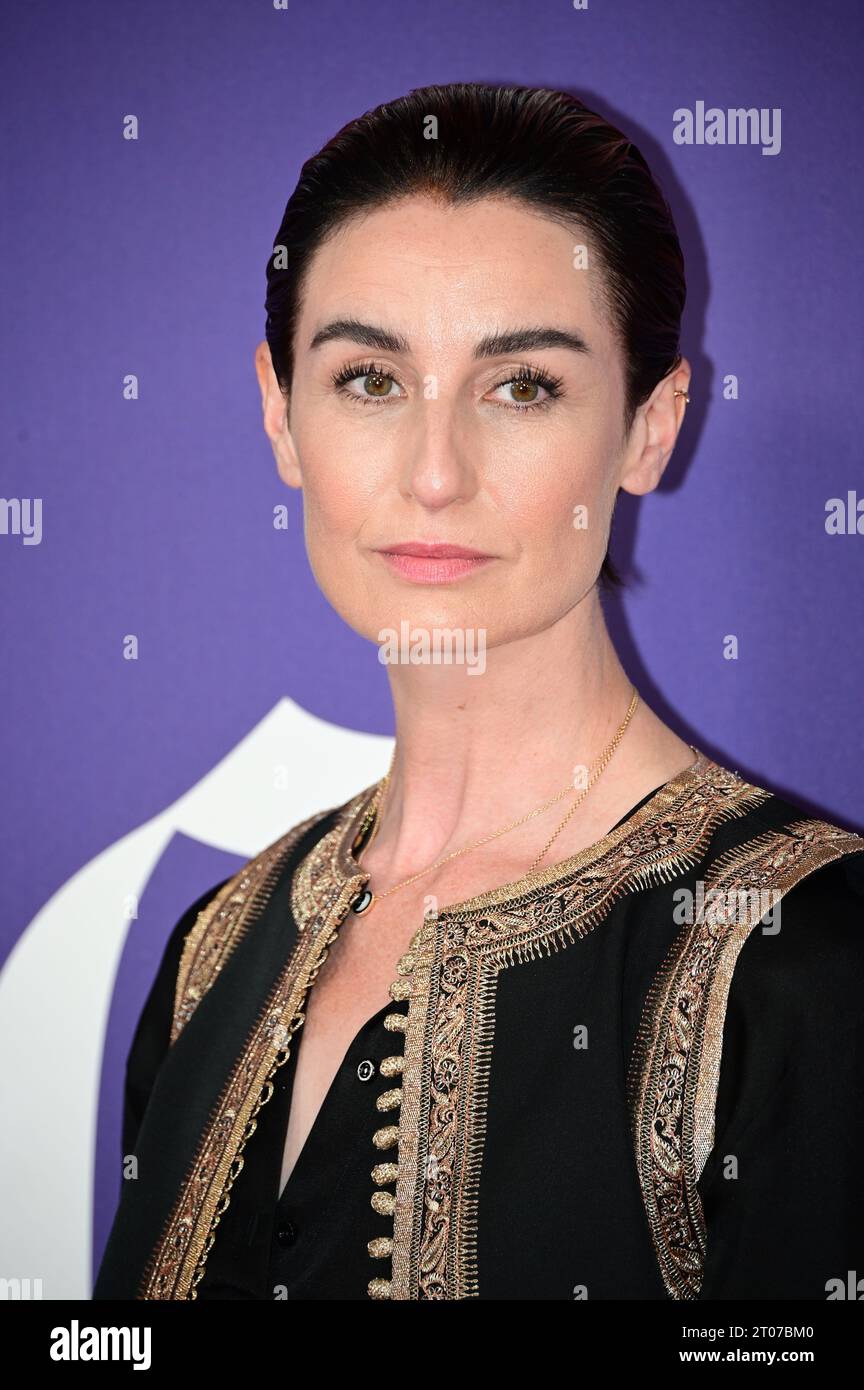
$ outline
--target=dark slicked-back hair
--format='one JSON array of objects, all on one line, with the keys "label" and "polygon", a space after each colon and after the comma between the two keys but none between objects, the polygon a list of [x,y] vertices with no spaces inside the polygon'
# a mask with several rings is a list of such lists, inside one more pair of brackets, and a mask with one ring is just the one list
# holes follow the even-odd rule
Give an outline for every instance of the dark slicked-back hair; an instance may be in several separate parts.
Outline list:
[{"label": "dark slicked-back hair", "polygon": [[[683,257],[671,211],[643,156],[626,135],[571,95],[555,90],[469,83],[420,87],[351,121],[303,164],[299,180],[286,206],[267,268],[266,336],[280,389],[289,397],[293,374],[295,333],[300,313],[304,280],[317,249],[350,218],[409,196],[427,195],[457,206],[491,196],[514,198],[570,230],[584,229],[586,245],[599,260],[602,297],[623,355],[625,384],[624,433],[629,432],[637,410],[661,379],[680,363],[680,326],[686,292]],[[622,583],[607,552],[599,577],[606,587]]]}]

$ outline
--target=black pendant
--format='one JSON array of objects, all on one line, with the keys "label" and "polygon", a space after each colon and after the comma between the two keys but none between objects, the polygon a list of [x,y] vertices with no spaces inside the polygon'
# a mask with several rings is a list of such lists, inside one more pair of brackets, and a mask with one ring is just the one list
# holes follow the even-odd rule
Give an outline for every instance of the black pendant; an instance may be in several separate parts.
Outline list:
[{"label": "black pendant", "polygon": [[353,913],[360,915],[367,911],[371,905],[373,900],[373,892],[367,887],[365,887],[351,905]]}]

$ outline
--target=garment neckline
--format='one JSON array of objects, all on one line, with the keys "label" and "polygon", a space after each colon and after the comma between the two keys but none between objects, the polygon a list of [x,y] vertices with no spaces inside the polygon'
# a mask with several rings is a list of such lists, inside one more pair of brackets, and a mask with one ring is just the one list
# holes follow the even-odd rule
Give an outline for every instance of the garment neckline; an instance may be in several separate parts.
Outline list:
[{"label": "garment neckline", "polygon": [[[508,904],[517,901],[533,890],[550,885],[595,862],[627,836],[655,817],[661,817],[682,791],[703,777],[714,761],[694,744],[688,744],[696,757],[693,762],[649,793],[633,807],[601,838],[565,859],[529,872],[507,883],[460,901],[447,903],[438,910],[437,917],[450,916]],[[355,855],[354,846],[360,828],[383,782],[383,777],[345,804],[334,830],[334,864],[342,879],[358,878],[362,887],[371,878]]]}]

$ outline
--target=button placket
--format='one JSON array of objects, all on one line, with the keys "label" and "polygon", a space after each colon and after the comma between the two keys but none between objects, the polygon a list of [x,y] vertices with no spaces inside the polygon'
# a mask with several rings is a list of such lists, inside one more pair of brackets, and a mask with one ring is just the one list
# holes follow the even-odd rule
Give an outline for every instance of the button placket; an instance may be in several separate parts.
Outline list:
[{"label": "button placket", "polygon": [[[395,1148],[397,1152],[393,1159],[376,1164],[370,1173],[377,1190],[373,1192],[370,1200],[372,1208],[379,1214],[392,1219],[395,1211],[395,1192],[386,1189],[395,1186],[399,1173],[398,1156],[399,1126],[397,1122],[379,1127],[373,1134],[372,1141],[377,1149],[385,1151]],[[397,979],[391,984],[389,992],[394,1002],[411,1000],[411,975],[415,957],[410,950],[401,957],[397,967]],[[376,1110],[383,1115],[401,1111],[402,1091],[400,1086],[390,1087],[376,1096]],[[376,1237],[367,1243],[367,1251],[373,1259],[392,1258],[393,1235]],[[384,1057],[379,1066],[380,1076],[389,1079],[401,1076],[404,1066],[404,1053]],[[388,1299],[391,1295],[391,1279],[378,1275],[369,1281],[367,1287],[368,1295],[374,1299]],[[384,1026],[388,1031],[402,1034],[403,1044],[408,1021],[407,1012],[392,1012],[384,1017]]]}]

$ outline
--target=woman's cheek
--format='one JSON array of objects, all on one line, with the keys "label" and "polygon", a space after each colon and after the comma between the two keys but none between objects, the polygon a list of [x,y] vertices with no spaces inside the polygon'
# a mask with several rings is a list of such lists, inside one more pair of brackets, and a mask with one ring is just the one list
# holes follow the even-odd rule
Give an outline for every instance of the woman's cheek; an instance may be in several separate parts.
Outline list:
[{"label": "woman's cheek", "polygon": [[369,474],[358,461],[355,467],[342,453],[328,451],[317,462],[313,454],[301,455],[304,509],[309,534],[314,538],[342,538],[356,534],[362,522],[365,496],[369,485]]}]

